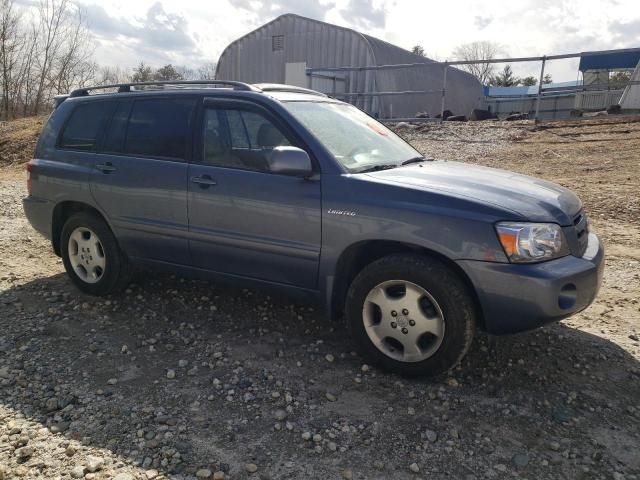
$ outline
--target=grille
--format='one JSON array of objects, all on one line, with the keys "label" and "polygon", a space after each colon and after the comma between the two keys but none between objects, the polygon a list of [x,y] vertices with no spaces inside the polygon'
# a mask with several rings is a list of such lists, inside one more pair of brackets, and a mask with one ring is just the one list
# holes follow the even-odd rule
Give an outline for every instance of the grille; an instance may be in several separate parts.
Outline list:
[{"label": "grille", "polygon": [[577,239],[578,247],[578,256],[582,256],[586,250],[588,242],[588,238],[589,228],[588,220],[583,210],[582,210],[574,217],[573,222],[575,229]]},{"label": "grille", "polygon": [[277,36],[272,36],[272,51],[279,51],[284,50],[284,35],[275,35]]}]

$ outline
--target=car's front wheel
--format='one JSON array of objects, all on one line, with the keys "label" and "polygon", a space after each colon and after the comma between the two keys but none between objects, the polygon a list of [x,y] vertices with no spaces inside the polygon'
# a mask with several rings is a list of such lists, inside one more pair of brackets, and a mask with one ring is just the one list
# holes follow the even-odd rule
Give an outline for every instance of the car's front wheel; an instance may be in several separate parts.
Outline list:
[{"label": "car's front wheel", "polygon": [[69,217],[62,228],[61,239],[61,253],[64,265],[68,275],[76,286],[84,292],[94,295],[103,295],[116,291],[125,286],[129,278],[129,265],[108,225],[99,217],[88,212],[79,212]]},{"label": "car's front wheel", "polygon": [[346,315],[353,337],[366,360],[385,369],[407,376],[430,376],[446,372],[458,364],[470,347],[476,323],[475,304],[468,288],[455,271],[436,258],[415,254],[394,254],[375,261],[364,268],[353,281],[347,294]]}]

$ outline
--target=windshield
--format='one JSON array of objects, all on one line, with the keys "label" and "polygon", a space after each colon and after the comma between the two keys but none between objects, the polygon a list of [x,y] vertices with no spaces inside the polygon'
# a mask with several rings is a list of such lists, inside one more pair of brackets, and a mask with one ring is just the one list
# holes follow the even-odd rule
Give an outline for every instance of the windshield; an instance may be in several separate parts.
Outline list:
[{"label": "windshield", "polygon": [[284,102],[284,106],[309,130],[315,135],[318,139],[348,171],[353,173],[384,168],[392,168],[412,159],[421,158],[421,154],[386,127],[350,104],[325,102],[291,101]]}]

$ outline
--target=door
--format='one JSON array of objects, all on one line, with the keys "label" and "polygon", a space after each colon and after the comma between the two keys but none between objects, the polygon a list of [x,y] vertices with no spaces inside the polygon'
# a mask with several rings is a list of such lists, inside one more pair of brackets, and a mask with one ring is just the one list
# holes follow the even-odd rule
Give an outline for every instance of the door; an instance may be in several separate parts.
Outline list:
[{"label": "door", "polygon": [[266,111],[256,105],[244,102],[214,101],[206,98],[194,160],[190,165],[188,202],[191,258],[194,266],[214,271],[311,289],[316,288],[321,238],[321,194],[319,181],[270,173],[268,160],[273,147],[280,145],[300,145],[288,130]]},{"label": "door", "polygon": [[118,104],[94,163],[91,190],[96,202],[107,215],[122,247],[129,256],[185,265],[189,265],[187,202],[188,159],[192,143],[192,127],[196,102],[194,97],[164,97],[121,100]]}]

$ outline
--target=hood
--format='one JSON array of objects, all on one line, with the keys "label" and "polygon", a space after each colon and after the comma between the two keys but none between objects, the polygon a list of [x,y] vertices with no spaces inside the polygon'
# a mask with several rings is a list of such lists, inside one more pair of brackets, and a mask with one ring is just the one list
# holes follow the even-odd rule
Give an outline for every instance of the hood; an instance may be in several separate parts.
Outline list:
[{"label": "hood", "polygon": [[524,220],[542,222],[554,222],[564,226],[573,225],[573,218],[581,208],[581,201],[573,192],[557,184],[540,179],[503,170],[457,162],[441,161],[428,161],[423,163],[365,174],[378,181],[401,185],[422,190],[445,192],[457,197],[468,198],[510,210],[522,216]]}]

